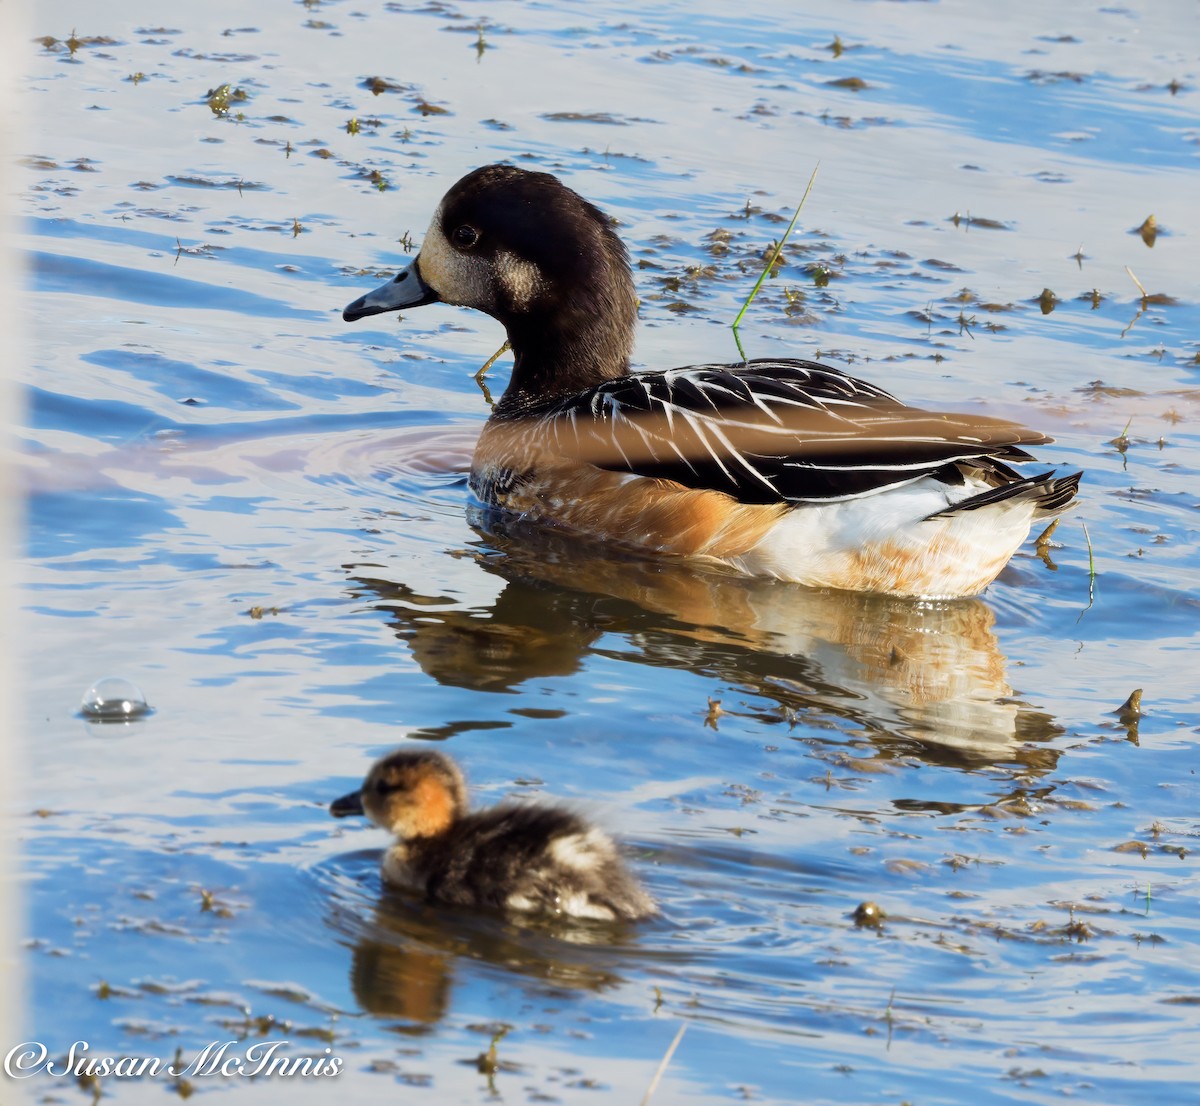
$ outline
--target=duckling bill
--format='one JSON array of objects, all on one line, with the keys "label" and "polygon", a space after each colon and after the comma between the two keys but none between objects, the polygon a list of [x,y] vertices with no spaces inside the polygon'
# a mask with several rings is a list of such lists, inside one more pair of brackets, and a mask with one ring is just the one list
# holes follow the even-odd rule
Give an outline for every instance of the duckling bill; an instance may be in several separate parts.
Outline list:
[{"label": "duckling bill", "polygon": [[439,302],[481,309],[504,324],[514,356],[513,376],[481,434],[472,463],[470,488],[484,504],[616,545],[723,564],[738,571],[822,587],[939,598],[976,595],[990,584],[1028,536],[1033,520],[1059,514],[1075,498],[1081,474],[1022,473],[1012,466],[1035,461],[1025,447],[1052,439],[1003,419],[929,411],[908,406],[879,387],[818,363],[799,359],[753,360],[739,365],[705,364],[660,371],[630,371],[637,302],[627,251],[600,210],[549,174],[491,164],[466,175],[441,199],[417,258],[394,279],[344,308],[346,321]]},{"label": "duckling bill", "polygon": [[612,839],[578,815],[562,807],[538,804],[508,804],[469,813],[466,788],[461,772],[450,758],[436,751],[400,749],[382,758],[371,768],[361,788],[332,802],[329,812],[336,817],[364,815],[396,836],[382,860],[384,882],[423,894],[429,899],[449,904],[511,912],[610,921],[643,919],[658,913],[654,902],[628,871]]}]

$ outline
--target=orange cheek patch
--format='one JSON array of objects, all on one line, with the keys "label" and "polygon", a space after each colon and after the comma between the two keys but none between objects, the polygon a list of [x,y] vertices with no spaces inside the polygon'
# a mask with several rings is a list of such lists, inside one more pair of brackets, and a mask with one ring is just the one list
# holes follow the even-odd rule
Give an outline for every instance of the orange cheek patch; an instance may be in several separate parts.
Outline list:
[{"label": "orange cheek patch", "polygon": [[409,807],[401,835],[415,837],[438,835],[449,828],[454,818],[454,807],[452,799],[445,785],[439,781],[427,777],[422,779],[410,790]]}]

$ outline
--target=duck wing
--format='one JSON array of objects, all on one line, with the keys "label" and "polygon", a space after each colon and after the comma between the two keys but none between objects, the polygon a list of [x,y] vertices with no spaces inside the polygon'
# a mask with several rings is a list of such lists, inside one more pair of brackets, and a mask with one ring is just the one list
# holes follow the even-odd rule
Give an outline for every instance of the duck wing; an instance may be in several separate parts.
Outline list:
[{"label": "duck wing", "polygon": [[910,407],[877,386],[808,360],[762,360],[739,365],[700,365],[666,371],[633,373],[552,405],[544,414],[546,428],[563,454],[609,470],[674,481],[687,487],[724,491],[744,503],[819,502],[868,495],[933,475],[949,484],[962,484],[964,469],[981,473],[986,481],[1000,486],[1020,477],[1004,462],[1033,460],[1021,446],[1051,441],[1047,436],[1002,419],[932,412]]}]

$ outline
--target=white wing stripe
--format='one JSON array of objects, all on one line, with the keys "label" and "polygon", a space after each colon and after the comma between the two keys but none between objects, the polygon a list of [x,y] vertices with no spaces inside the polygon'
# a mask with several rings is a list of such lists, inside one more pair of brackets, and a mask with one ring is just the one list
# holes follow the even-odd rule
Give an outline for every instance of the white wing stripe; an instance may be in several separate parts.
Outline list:
[{"label": "white wing stripe", "polygon": [[712,427],[714,433],[729,452],[746,470],[750,474],[777,495],[780,494],[775,484],[757,469],[728,439],[718,425]]},{"label": "white wing stripe", "polygon": [[[755,501],[833,502],[864,497],[892,489],[960,463],[975,464],[1002,477],[1007,461],[1026,459],[1019,445],[1030,440],[1020,428],[994,419],[950,416],[908,407],[883,390],[836,371],[800,362],[759,360],[742,366],[706,365],[631,374],[541,409],[542,433],[566,453],[631,474],[692,475],[703,484]],[[757,499],[756,486],[770,490],[769,499]]]}]

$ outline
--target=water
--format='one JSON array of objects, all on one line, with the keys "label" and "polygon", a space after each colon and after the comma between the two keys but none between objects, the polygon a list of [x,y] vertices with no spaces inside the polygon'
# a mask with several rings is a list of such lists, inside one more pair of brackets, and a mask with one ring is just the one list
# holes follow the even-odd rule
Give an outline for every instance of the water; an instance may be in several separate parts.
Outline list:
[{"label": "water", "polygon": [[[406,1102],[639,1101],[680,1023],[688,1028],[653,1098],[669,1102],[1195,1101],[1200,1014],[1196,786],[1197,467],[1197,31],[1194,6],[1007,5],[1002,23],[969,3],[769,6],[464,3],[286,5],[254,12],[220,1],[170,16],[139,0],[36,8],[28,44],[21,205],[31,284],[22,471],[28,492],[23,588],[25,782],[16,789],[26,883],[28,1003],[19,1032],[60,1057],[79,1039],[95,1054],[193,1058],[210,1042],[286,1042],[288,1055],[339,1056],[340,1075],[288,1078],[288,1099],[400,1094]],[[1017,418],[1056,435],[1046,460],[1086,470],[1083,499],[1043,557],[1029,544],[981,600],[933,604],[822,594],[598,550],[472,511],[464,473],[488,404],[471,376],[503,340],[492,321],[446,306],[345,326],[339,309],[406,261],[445,187],[471,166],[502,158],[555,172],[620,220],[642,299],[638,362],[658,366],[737,357],[728,326],[819,162],[798,230],[741,328],[749,356],[824,356],[916,402]],[[325,810],[380,753],[405,740],[438,740],[461,761],[481,803],[516,794],[567,799],[622,836],[665,916],[621,932],[515,923],[380,896],[378,831],[332,821]],[[106,675],[134,682],[155,712],[129,724],[96,726],[78,716],[81,695]],[[193,1076],[193,1088],[275,1102],[281,1079]],[[160,1098],[169,1077],[101,1080],[118,1103]],[[247,94],[221,118],[207,100],[225,82]],[[21,1085],[32,1093],[90,1094],[45,1075]],[[1145,714],[1130,722],[1112,713],[1140,686]],[[887,913],[881,929],[854,924],[866,900]],[[1161,232],[1149,248],[1137,230],[1152,213]]]}]

